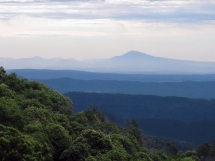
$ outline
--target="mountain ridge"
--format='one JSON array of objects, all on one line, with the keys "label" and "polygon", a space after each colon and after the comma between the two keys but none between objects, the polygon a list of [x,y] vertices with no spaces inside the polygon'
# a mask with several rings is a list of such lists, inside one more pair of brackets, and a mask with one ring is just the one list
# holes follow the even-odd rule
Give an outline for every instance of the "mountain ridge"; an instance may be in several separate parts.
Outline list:
[{"label": "mountain ridge", "polygon": [[153,56],[134,50],[132,50],[122,55],[117,56],[107,59],[100,59],[89,61],[91,60],[85,61],[81,61],[71,58],[67,59],[59,58],[45,59],[40,57],[24,58],[19,59],[5,58],[0,58],[0,65],[5,67],[7,69],[47,69],[68,70],[78,70],[96,72],[101,72],[124,73],[143,73],[176,74],[182,73],[191,74],[196,74],[203,73],[201,74],[215,73],[215,62],[207,62],[184,60],[179,60],[167,58]]}]

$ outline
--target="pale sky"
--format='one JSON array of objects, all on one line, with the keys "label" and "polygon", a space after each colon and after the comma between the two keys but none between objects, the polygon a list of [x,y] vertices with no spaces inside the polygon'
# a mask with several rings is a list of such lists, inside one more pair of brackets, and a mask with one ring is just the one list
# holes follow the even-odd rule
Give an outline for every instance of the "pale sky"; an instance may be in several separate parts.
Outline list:
[{"label": "pale sky", "polygon": [[210,61],[215,61],[215,0],[0,0],[0,57],[11,58],[19,58],[39,56],[45,58],[54,58],[58,57],[65,58],[74,58],[78,60],[89,59],[109,58],[114,56],[121,55],[131,50],[135,50],[155,56],[187,60]]}]

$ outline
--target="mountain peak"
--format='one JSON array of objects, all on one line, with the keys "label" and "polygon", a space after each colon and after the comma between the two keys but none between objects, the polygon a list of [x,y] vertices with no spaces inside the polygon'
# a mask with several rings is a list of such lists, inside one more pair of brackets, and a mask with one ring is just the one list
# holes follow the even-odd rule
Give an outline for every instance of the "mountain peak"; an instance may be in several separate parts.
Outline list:
[{"label": "mountain peak", "polygon": [[37,56],[33,56],[35,57],[31,57],[28,59],[42,59],[44,58]]},{"label": "mountain peak", "polygon": [[120,59],[133,60],[148,59],[152,59],[156,57],[137,51],[132,50],[122,55],[118,56],[116,56],[110,59]]},{"label": "mountain peak", "polygon": [[154,57],[152,56],[138,51],[132,50],[122,55],[123,56],[133,58],[135,58],[138,57],[136,58],[141,57]]}]

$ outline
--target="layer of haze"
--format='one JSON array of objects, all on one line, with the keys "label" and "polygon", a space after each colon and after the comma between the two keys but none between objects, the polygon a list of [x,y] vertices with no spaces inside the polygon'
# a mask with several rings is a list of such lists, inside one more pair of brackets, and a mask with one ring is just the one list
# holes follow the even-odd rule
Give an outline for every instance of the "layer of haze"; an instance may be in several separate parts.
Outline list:
[{"label": "layer of haze", "polygon": [[178,59],[205,61],[215,61],[215,1],[213,0],[116,0],[49,0],[0,0],[0,57],[11,58],[18,58],[39,56],[45,58],[54,58],[58,57],[65,58],[74,58],[79,60],[88,59],[92,59],[109,58],[117,55],[121,55],[130,50],[135,50],[156,56]]}]

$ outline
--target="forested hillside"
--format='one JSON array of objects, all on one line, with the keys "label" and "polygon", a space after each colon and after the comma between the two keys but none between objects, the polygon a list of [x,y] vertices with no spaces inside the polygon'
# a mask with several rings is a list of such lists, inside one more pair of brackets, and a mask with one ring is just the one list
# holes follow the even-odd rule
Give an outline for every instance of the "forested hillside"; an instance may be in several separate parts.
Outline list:
[{"label": "forested hillside", "polygon": [[214,128],[215,120],[215,99],[208,100],[204,99],[193,99],[178,97],[163,97],[147,95],[139,95],[117,94],[86,93],[82,92],[70,92],[65,95],[73,99],[75,110],[77,112],[84,110],[84,108],[92,104],[96,103],[98,107],[103,110],[109,112],[111,115],[113,120],[120,124],[127,119],[135,119],[138,123],[140,128],[147,134],[155,136],[160,136],[174,139],[183,141],[190,142],[197,145],[215,140],[215,132]]},{"label": "forested hillside", "polygon": [[71,100],[48,88],[44,84],[24,79],[19,79],[15,73],[7,74],[4,68],[0,67],[0,155],[1,161],[171,161],[191,161],[200,159],[211,158],[215,157],[215,145],[204,144],[200,146],[195,150],[191,150],[184,153],[179,152],[176,147],[169,143],[165,143],[162,147],[154,148],[159,146],[151,146],[149,137],[143,137],[135,120],[126,121],[124,126],[120,127],[109,121],[108,116],[97,109],[97,107],[90,107],[74,115],[71,105]]},{"label": "forested hillside", "polygon": [[70,92],[65,94],[65,95],[73,100],[75,108],[75,112],[80,112],[86,107],[96,103],[98,107],[106,110],[114,115],[118,118],[130,119],[134,118],[137,119],[144,118],[151,119],[155,118],[160,119],[171,119],[183,121],[197,121],[215,119],[215,100],[213,99],[209,100],[205,99],[192,99],[181,97],[164,97],[149,95],[140,95],[118,94],[110,94],[77,92]]},{"label": "forested hillside", "polygon": [[45,83],[49,87],[53,89],[57,90],[63,94],[72,91],[90,92],[105,93],[110,93],[133,94],[150,95],[165,96],[172,96],[192,98],[200,98],[211,99],[215,98],[215,81],[207,82],[196,82],[192,81],[180,82],[142,82],[126,81],[104,80],[79,80],[67,78],[58,78],[60,79],[37,80],[37,81]]}]

